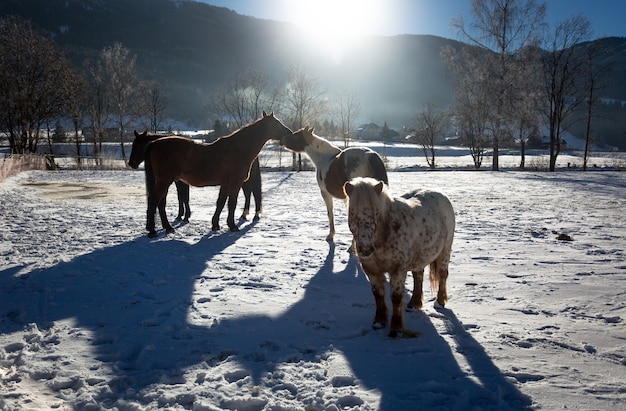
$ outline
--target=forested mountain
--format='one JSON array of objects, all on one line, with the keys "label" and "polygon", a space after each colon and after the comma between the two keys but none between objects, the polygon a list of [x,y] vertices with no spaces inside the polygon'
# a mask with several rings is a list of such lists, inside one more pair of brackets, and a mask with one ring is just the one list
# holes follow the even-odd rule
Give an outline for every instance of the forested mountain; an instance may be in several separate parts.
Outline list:
[{"label": "forested mountain", "polygon": [[[423,103],[430,101],[444,106],[454,101],[451,80],[439,56],[442,46],[460,46],[458,42],[440,37],[411,35],[388,37],[373,37],[347,51],[341,63],[337,64],[306,43],[293,25],[239,15],[230,10],[191,1],[173,0],[3,0],[0,4],[0,16],[17,15],[29,19],[57,41],[75,64],[80,65],[86,58],[95,58],[103,48],[119,42],[137,56],[137,62],[143,78],[158,80],[171,99],[168,109],[169,116],[197,127],[205,127],[213,121],[205,105],[211,95],[233,76],[252,67],[266,74],[274,84],[285,80],[287,64],[296,62],[306,68],[310,75],[319,79],[320,86],[330,94],[350,88],[359,90],[361,98],[361,116],[381,124],[386,121],[393,126],[409,125],[412,117]],[[601,93],[608,99],[626,103],[626,38],[608,39],[606,56],[615,59],[614,70],[610,73],[609,86]],[[625,139],[625,120],[606,121],[611,144]],[[621,105],[612,107],[618,114],[624,114]]]}]

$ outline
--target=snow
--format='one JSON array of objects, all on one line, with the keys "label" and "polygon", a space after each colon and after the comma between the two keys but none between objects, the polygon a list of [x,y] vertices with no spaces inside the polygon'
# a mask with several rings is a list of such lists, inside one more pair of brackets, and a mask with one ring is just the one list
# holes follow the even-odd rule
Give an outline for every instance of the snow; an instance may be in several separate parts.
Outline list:
[{"label": "snow", "polygon": [[[145,230],[145,193],[143,171],[25,171],[0,182],[0,410],[144,410],[167,409],[214,410],[284,410],[545,409],[610,410],[623,408],[626,398],[626,283],[625,240],[626,173],[614,171],[506,172],[469,171],[389,172],[390,188],[396,194],[419,187],[444,191],[455,207],[457,222],[448,287],[449,301],[444,309],[434,309],[432,292],[426,286],[424,311],[405,313],[405,327],[420,333],[414,339],[391,339],[385,330],[373,330],[374,299],[356,258],[346,252],[351,240],[342,203],[336,202],[336,244],[324,242],[328,222],[313,172],[263,172],[264,214],[259,222],[242,222],[240,233],[209,231],[218,188],[191,188],[192,219],[171,235],[148,239]],[[168,198],[168,215],[175,216],[176,195],[173,187]],[[557,241],[558,234],[570,236],[572,241]],[[411,292],[413,278],[408,277],[407,293]]]}]

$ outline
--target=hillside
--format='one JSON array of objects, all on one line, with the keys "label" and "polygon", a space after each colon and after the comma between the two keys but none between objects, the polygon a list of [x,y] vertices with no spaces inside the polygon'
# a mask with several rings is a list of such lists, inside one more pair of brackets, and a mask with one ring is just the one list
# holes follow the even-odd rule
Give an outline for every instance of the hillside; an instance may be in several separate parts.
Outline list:
[{"label": "hillside", "polygon": [[[146,79],[157,79],[171,96],[168,116],[196,127],[205,127],[213,121],[204,106],[208,99],[232,76],[253,67],[265,73],[274,82],[284,80],[286,66],[291,62],[301,63],[329,94],[342,91],[348,88],[358,89],[362,98],[361,115],[369,121],[399,126],[408,124],[420,105],[430,100],[444,106],[454,99],[450,80],[439,57],[440,49],[447,45],[459,46],[460,42],[433,36],[410,35],[389,37],[373,37],[347,51],[341,64],[334,63],[302,40],[295,27],[289,24],[239,15],[230,10],[191,1],[150,0],[5,0],[0,5],[0,16],[14,14],[27,18],[54,37],[76,64],[95,56],[105,47],[119,41],[137,55],[139,68]],[[608,101],[626,102],[626,64],[619,64],[626,60],[626,39],[611,39],[605,55],[616,60],[608,86],[603,92]],[[606,108],[602,121],[597,124],[603,139],[610,144],[626,149],[620,142],[625,139],[626,117],[622,103]]]}]

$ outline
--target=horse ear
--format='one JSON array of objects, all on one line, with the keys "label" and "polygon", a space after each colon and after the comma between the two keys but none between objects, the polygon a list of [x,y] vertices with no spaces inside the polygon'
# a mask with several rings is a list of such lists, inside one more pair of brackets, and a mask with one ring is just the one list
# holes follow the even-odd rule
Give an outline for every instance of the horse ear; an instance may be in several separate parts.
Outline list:
[{"label": "horse ear", "polygon": [[134,131],[134,135],[135,137],[139,137],[139,133],[135,130]]},{"label": "horse ear", "polygon": [[302,137],[303,136],[305,141],[307,144],[311,144],[313,141],[314,140],[312,132],[311,133],[309,129],[305,128],[304,131],[306,131],[302,133]]},{"label": "horse ear", "polygon": [[376,192],[379,196],[381,194],[384,188],[384,183],[382,180],[377,183],[375,187]]},{"label": "horse ear", "polygon": [[343,187],[344,192],[346,195],[346,196],[350,197],[353,192],[354,188],[354,184],[353,186],[350,182],[346,182]]}]

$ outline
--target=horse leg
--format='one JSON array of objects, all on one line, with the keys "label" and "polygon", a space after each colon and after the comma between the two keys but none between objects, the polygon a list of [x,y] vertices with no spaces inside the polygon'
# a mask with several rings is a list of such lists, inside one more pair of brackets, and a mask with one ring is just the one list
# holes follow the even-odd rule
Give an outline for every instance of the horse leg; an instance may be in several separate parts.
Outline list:
[{"label": "horse leg", "polygon": [[174,230],[167,220],[165,209],[167,190],[168,186],[167,185],[156,183],[148,195],[147,221],[146,226],[149,237],[156,237],[157,235],[155,228],[155,215],[158,207],[159,213],[163,227],[169,233],[173,232]]},{"label": "horse leg", "polygon": [[333,199],[332,195],[327,192],[323,191],[321,192],[324,201],[326,205],[328,218],[329,222],[329,233],[327,237],[326,236],[326,241],[330,242],[334,240],[335,230],[334,222]]},{"label": "horse leg", "polygon": [[234,220],[234,216],[239,192],[239,186],[235,189],[231,189],[228,195],[228,209],[227,224],[230,230],[231,231],[235,232],[239,231],[239,227],[235,224]]},{"label": "horse leg", "polygon": [[227,195],[226,191],[222,185],[220,189],[216,205],[216,209],[214,214],[212,218],[212,231],[220,231],[219,218],[221,213],[226,203]]},{"label": "horse leg", "polygon": [[389,336],[394,338],[400,336],[404,331],[404,316],[403,299],[405,290],[406,270],[394,273],[390,273],[391,298],[392,304],[392,312]]},{"label": "horse leg", "polygon": [[254,222],[255,221],[259,220],[262,212],[262,189],[260,184],[257,185],[257,186],[253,188],[252,193],[254,197],[255,203],[255,215],[253,218]]},{"label": "horse leg", "polygon": [[245,200],[244,205],[243,212],[240,218],[240,220],[247,220],[247,217],[249,213],[249,211],[251,200],[251,196],[252,192],[250,186],[250,182],[248,181],[242,185],[242,188],[244,195]]},{"label": "horse leg", "polygon": [[177,193],[179,205],[178,214],[175,221],[183,221],[187,222],[189,218],[190,214],[189,203],[189,185],[181,181],[177,181],[175,182],[177,189]]},{"label": "horse leg", "polygon": [[149,194],[148,197],[147,218],[146,223],[146,229],[148,232],[148,237],[156,237],[157,235],[155,228],[155,218],[157,203],[155,196],[153,194]]},{"label": "horse leg", "polygon": [[[350,246],[348,250],[348,252],[352,254],[356,254],[357,250],[356,237],[353,233],[352,237],[352,241]],[[344,203],[346,207],[346,214],[348,211],[348,198],[344,199]]]},{"label": "horse leg", "polygon": [[183,203],[185,207],[185,212],[183,221],[188,223],[191,212],[189,203],[190,195],[190,187],[188,184],[184,183],[184,185],[182,184],[181,183],[183,195]]},{"label": "horse leg", "polygon": [[370,283],[372,292],[376,303],[376,312],[372,327],[374,329],[381,329],[386,327],[388,312],[385,297],[385,291],[386,281],[384,273],[370,273],[364,270]]},{"label": "horse leg", "polygon": [[165,187],[164,192],[158,204],[158,210],[163,227],[168,234],[175,232],[174,228],[171,225],[168,220],[166,212],[166,199],[167,195],[168,187]]},{"label": "horse leg", "polygon": [[410,310],[414,309],[417,310],[421,310],[423,305],[423,278],[424,272],[423,268],[420,270],[413,270],[412,273],[414,281],[414,285],[412,297],[407,305],[407,309]]}]

